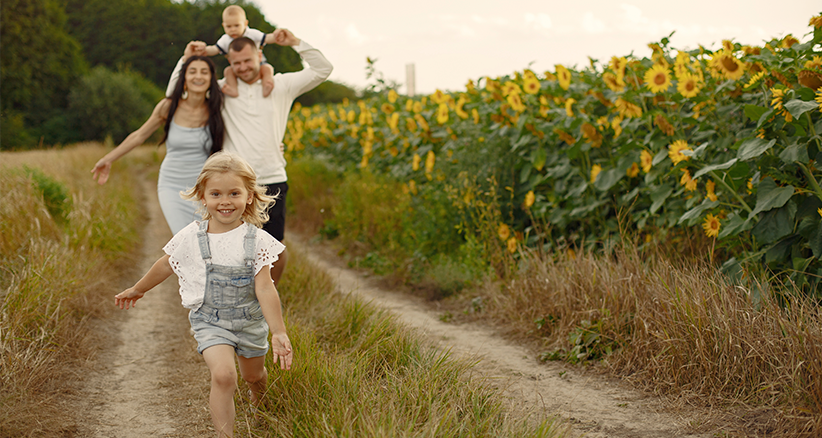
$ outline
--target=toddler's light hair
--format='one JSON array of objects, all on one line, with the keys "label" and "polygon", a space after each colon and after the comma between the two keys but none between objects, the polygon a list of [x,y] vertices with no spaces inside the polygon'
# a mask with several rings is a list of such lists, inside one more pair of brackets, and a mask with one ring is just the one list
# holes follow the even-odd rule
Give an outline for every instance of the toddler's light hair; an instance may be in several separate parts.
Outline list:
[{"label": "toddler's light hair", "polygon": [[[180,194],[185,199],[191,199],[199,201],[204,200],[207,181],[212,177],[218,174],[232,173],[238,176],[243,180],[245,188],[252,196],[252,204],[247,204],[242,216],[243,221],[261,228],[269,218],[268,211],[269,207],[274,205],[278,196],[268,196],[265,188],[257,183],[256,175],[253,169],[246,160],[235,154],[223,150],[210,156],[206,161],[194,187]],[[211,220],[211,215],[201,202],[198,210],[204,220]]]},{"label": "toddler's light hair", "polygon": [[246,15],[244,9],[237,5],[228,5],[224,10],[222,14],[224,21],[226,17],[233,16],[239,16],[242,20],[246,19]]}]

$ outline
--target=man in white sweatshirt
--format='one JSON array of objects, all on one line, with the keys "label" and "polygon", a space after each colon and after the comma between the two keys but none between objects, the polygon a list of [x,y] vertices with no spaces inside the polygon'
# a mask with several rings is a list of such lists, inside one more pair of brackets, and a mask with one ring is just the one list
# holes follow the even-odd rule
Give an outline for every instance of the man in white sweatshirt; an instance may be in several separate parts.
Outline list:
[{"label": "man in white sweatshirt", "polygon": [[[279,195],[276,204],[269,212],[270,218],[263,228],[278,240],[283,241],[285,222],[285,199],[288,187],[287,183],[286,164],[281,146],[286,130],[288,115],[294,100],[302,94],[312,89],[327,79],[333,68],[321,52],[295,36],[288,29],[278,29],[273,33],[275,43],[282,46],[291,46],[307,63],[309,67],[297,72],[279,73],[274,76],[274,89],[268,97],[263,96],[260,69],[262,53],[251,39],[240,37],[231,42],[227,56],[233,71],[238,78],[239,97],[225,96],[222,114],[225,126],[224,150],[236,153],[248,161],[254,169],[259,183],[266,186],[270,195]],[[205,42],[194,41],[187,46],[186,53],[173,72],[167,91],[168,96],[176,84],[182,65],[188,56],[205,54]],[[285,250],[271,267],[271,276],[277,286],[287,261]],[[220,87],[224,80],[220,79]]]}]

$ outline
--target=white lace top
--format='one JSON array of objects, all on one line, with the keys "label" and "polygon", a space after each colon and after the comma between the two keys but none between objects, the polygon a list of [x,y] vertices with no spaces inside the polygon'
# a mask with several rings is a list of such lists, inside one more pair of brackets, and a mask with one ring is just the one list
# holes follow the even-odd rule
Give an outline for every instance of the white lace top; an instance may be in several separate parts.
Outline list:
[{"label": "white lace top", "polygon": [[[206,280],[205,262],[202,258],[197,238],[197,233],[200,225],[200,221],[194,221],[177,233],[163,248],[164,252],[170,256],[169,262],[179,281],[179,292],[181,296],[183,306],[193,310],[198,310],[204,299]],[[245,223],[235,229],[225,233],[216,234],[208,233],[209,245],[212,256],[212,263],[216,265],[233,266],[243,266],[243,239],[247,232],[247,227],[254,226]],[[279,254],[285,249],[284,245],[268,233],[259,229],[256,234],[256,255],[254,263],[255,275],[264,267],[269,266],[279,258]]]}]

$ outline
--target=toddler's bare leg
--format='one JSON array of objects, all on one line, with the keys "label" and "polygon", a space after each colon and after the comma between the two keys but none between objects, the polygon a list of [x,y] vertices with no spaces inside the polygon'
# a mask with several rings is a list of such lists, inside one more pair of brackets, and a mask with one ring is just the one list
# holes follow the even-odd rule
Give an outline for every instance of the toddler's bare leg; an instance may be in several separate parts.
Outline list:
[{"label": "toddler's bare leg", "polygon": [[228,345],[216,345],[203,350],[203,356],[211,374],[211,388],[209,401],[213,424],[219,438],[232,438],[235,418],[234,395],[236,388],[237,377],[234,359],[235,355],[233,346]]},{"label": "toddler's bare leg", "polygon": [[241,376],[245,380],[252,392],[251,399],[252,404],[259,405],[263,398],[267,389],[267,371],[265,367],[265,356],[253,358],[245,358],[238,356],[239,367]]},{"label": "toddler's bare leg", "polygon": [[268,64],[262,64],[260,70],[262,82],[263,90],[263,96],[268,97],[274,88],[274,80],[273,73],[274,75],[273,67]]},{"label": "toddler's bare leg", "polygon": [[237,78],[230,66],[224,69],[224,77],[225,81],[222,88],[222,92],[227,95],[233,97],[239,97]]}]

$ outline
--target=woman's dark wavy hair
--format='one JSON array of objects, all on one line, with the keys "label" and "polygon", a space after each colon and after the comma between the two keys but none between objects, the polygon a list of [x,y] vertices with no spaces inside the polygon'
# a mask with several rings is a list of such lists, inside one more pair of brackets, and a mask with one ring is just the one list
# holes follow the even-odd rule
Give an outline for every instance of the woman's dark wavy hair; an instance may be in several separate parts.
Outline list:
[{"label": "woman's dark wavy hair", "polygon": [[221,150],[222,148],[225,130],[221,112],[223,103],[223,94],[217,80],[214,63],[209,57],[203,56],[190,56],[183,65],[176,85],[172,94],[169,98],[171,102],[164,129],[165,131],[164,136],[160,143],[164,143],[167,138],[171,122],[175,113],[184,90],[186,72],[190,64],[195,61],[204,61],[208,66],[211,73],[211,78],[209,90],[211,96],[205,101],[209,109],[209,116],[207,122],[212,139],[212,147],[208,154],[212,154]]}]

